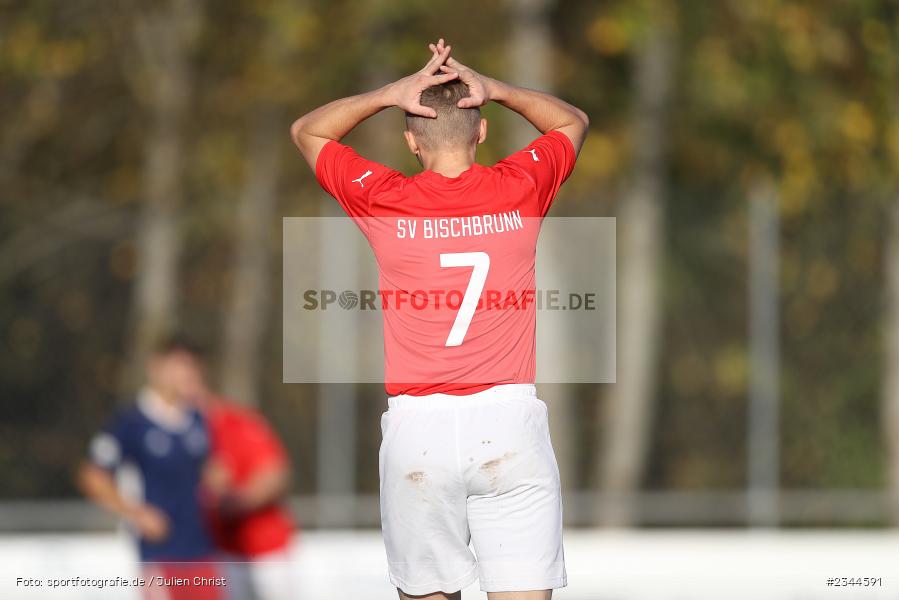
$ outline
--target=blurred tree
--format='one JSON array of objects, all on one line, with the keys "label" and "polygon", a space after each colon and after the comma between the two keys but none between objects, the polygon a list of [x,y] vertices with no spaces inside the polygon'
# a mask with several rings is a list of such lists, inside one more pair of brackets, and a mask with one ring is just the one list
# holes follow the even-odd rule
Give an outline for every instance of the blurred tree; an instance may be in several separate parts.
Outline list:
[{"label": "blurred tree", "polygon": [[[886,114],[885,134],[887,171],[891,174],[888,180],[888,194],[892,196],[888,209],[888,225],[884,264],[885,276],[885,359],[883,365],[883,384],[881,396],[881,427],[885,450],[886,483],[889,500],[889,518],[894,526],[899,526],[899,23],[895,23],[887,42],[891,50],[883,54],[886,90],[889,108]],[[894,21],[899,20],[898,13],[893,12]]]},{"label": "blurred tree", "polygon": [[632,181],[622,200],[619,216],[620,227],[619,314],[617,335],[618,353],[618,376],[615,385],[611,387],[607,404],[604,444],[598,461],[600,486],[612,501],[600,515],[600,522],[606,525],[620,526],[634,523],[633,502],[626,500],[640,489],[651,444],[650,438],[656,389],[661,308],[660,289],[664,233],[664,201],[668,194],[666,174],[666,154],[668,146],[668,118],[676,50],[676,7],[666,0],[653,0],[645,4],[645,28],[635,55],[634,74],[634,161]]},{"label": "blurred tree", "polygon": [[134,22],[134,37],[139,55],[139,65],[133,79],[135,97],[146,106],[149,115],[144,142],[143,189],[144,202],[138,225],[136,252],[137,265],[133,305],[134,334],[130,343],[130,368],[125,377],[128,387],[132,387],[142,370],[148,351],[157,340],[172,328],[177,312],[179,258],[182,243],[179,228],[183,186],[182,175],[187,158],[184,153],[184,137],[194,74],[190,71],[191,50],[202,25],[200,0],[171,0],[162,6],[137,3],[130,6]]},{"label": "blurred tree", "polygon": [[884,382],[882,391],[881,424],[885,450],[886,483],[889,494],[889,517],[894,525],[899,524],[899,198],[890,211],[889,220],[890,231],[885,253],[886,293]]},{"label": "blurred tree", "polygon": [[291,44],[288,38],[292,30],[288,23],[306,8],[298,4],[289,9],[280,2],[268,5],[261,17],[265,24],[261,29],[261,50],[256,54],[250,54],[245,76],[252,81],[247,87],[248,105],[254,107],[246,113],[248,149],[244,156],[243,186],[238,201],[235,224],[236,236],[235,260],[229,301],[224,323],[225,335],[222,365],[223,393],[243,403],[259,405],[259,390],[262,340],[272,309],[271,247],[269,243],[270,233],[277,218],[277,198],[284,155],[286,111],[283,106],[283,98],[276,87],[282,82],[278,74],[288,69],[287,58]]}]

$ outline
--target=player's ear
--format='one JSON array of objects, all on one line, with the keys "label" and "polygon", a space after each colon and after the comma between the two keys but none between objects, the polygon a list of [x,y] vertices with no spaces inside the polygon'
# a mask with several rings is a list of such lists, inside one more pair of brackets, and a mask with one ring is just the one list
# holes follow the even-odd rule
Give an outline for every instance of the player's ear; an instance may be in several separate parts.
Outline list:
[{"label": "player's ear", "polygon": [[479,125],[479,132],[477,142],[479,144],[483,143],[487,137],[487,120],[481,117]]},{"label": "player's ear", "polygon": [[408,147],[411,153],[417,156],[420,154],[420,150],[416,140],[413,133],[407,129],[408,130],[404,130],[404,136]]}]

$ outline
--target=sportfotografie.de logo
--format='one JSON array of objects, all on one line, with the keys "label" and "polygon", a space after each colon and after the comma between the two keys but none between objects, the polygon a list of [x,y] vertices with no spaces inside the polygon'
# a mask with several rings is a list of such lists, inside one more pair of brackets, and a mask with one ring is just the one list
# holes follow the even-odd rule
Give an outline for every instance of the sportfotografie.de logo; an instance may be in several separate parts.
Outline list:
[{"label": "sportfotografie.de logo", "polygon": [[[380,290],[366,289],[354,290],[308,289],[303,292],[301,306],[303,310],[311,311],[335,309],[372,311],[381,310],[458,310],[462,307],[465,295],[461,290]],[[596,292],[565,292],[557,289],[512,291],[486,290],[478,297],[476,310],[527,310],[531,309],[553,311],[597,311]]]}]

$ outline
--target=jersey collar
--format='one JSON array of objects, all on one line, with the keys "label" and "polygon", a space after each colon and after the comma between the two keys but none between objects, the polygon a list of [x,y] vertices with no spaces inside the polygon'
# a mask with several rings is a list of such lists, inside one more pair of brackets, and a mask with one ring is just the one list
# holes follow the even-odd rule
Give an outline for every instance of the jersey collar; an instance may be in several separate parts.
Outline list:
[{"label": "jersey collar", "polygon": [[484,167],[477,163],[473,163],[470,167],[455,177],[447,177],[434,171],[426,170],[419,173],[416,177],[429,181],[440,183],[448,185],[458,184],[467,180]]},{"label": "jersey collar", "polygon": [[154,424],[173,433],[182,433],[191,427],[191,419],[187,411],[171,405],[163,400],[156,391],[149,387],[145,387],[139,392],[137,401],[138,407],[144,416]]}]

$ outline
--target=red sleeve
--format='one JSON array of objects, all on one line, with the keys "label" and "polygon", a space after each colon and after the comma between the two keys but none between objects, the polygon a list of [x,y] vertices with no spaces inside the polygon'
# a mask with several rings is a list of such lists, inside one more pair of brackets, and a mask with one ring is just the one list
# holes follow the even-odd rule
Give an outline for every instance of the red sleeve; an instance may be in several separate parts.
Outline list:
[{"label": "red sleeve", "polygon": [[535,140],[525,148],[511,155],[499,163],[497,167],[511,170],[531,180],[536,188],[540,216],[546,215],[560,187],[572,172],[576,159],[576,153],[571,141],[563,132],[551,131]]},{"label": "red sleeve", "polygon": [[370,199],[372,192],[395,180],[396,177],[403,177],[401,173],[360,156],[350,147],[331,140],[322,149],[316,161],[316,177],[322,188],[335,198],[349,216],[359,218],[370,216]]},{"label": "red sleeve", "polygon": [[246,446],[244,450],[252,459],[252,463],[255,469],[271,466],[281,466],[287,464],[287,453],[277,436],[263,417],[256,412],[249,412],[245,417],[245,424],[244,422]]}]

